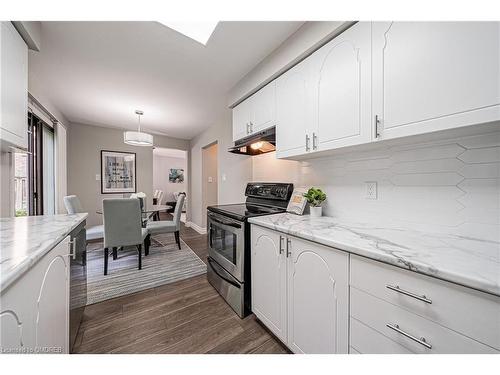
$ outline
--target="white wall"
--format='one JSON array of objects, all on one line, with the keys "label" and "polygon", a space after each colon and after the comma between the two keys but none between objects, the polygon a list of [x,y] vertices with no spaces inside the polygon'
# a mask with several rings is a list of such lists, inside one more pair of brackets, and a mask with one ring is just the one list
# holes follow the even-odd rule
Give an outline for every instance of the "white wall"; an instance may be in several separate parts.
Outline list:
[{"label": "white wall", "polygon": [[[298,186],[323,188],[329,197],[324,205],[324,215],[349,218],[376,223],[391,223],[400,226],[496,241],[500,241],[500,131],[431,142],[387,147],[382,144],[380,148],[370,151],[352,151],[346,154],[305,161],[289,161],[277,160],[274,153],[253,157],[253,181],[275,181],[292,182]],[[376,181],[378,185],[378,200],[365,200],[365,181]]]},{"label": "white wall", "polygon": [[203,227],[203,218],[206,214],[202,201],[202,148],[217,141],[218,147],[218,204],[240,203],[245,200],[244,192],[246,185],[252,178],[252,162],[250,157],[230,153],[226,150],[233,145],[232,138],[232,127],[231,112],[228,108],[224,113],[224,116],[208,129],[191,140],[189,156],[190,190],[188,194],[188,199],[190,203],[188,207],[188,220],[192,222],[199,227]]},{"label": "white wall", "polygon": [[[136,152],[137,180],[137,191],[143,191],[151,200],[153,192],[153,149],[149,147],[139,147],[127,145],[123,142],[123,131],[113,128],[108,128],[72,123],[68,130],[68,143],[67,147],[68,161],[68,184],[67,193],[79,196],[82,206],[89,214],[87,221],[88,225],[96,225],[102,223],[102,216],[95,212],[102,207],[102,198],[122,197],[122,194],[115,195],[109,194],[101,194],[100,181],[96,180],[96,175],[101,174],[100,155],[100,150]],[[189,142],[184,140],[154,135],[154,146],[187,150]]]},{"label": "white wall", "polygon": [[[162,190],[164,193],[162,200],[163,203],[169,201],[174,201],[173,192],[187,192],[188,185],[188,181],[187,158],[179,158],[160,155],[153,153],[153,190]],[[169,172],[171,168],[180,169],[184,169],[184,183],[175,183],[169,182]]]}]

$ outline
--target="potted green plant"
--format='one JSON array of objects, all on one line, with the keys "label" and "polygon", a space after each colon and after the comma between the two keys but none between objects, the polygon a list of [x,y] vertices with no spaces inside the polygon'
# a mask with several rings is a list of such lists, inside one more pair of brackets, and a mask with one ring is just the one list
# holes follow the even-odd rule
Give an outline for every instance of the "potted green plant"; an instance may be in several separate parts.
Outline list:
[{"label": "potted green plant", "polygon": [[305,197],[310,206],[310,213],[311,217],[318,217],[322,216],[322,209],[321,205],[327,198],[325,193],[321,189],[312,187],[303,195]]}]

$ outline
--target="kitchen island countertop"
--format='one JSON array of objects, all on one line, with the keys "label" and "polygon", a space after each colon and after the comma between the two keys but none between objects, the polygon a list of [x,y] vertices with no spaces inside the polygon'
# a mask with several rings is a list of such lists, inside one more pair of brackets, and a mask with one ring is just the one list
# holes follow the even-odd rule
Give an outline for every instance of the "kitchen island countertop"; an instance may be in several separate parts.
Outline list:
[{"label": "kitchen island countertop", "polygon": [[87,213],[78,213],[80,214],[64,215],[28,216],[27,217],[5,218],[0,218],[0,290],[3,291],[7,288],[16,280],[35,265],[42,257],[52,249],[67,236],[87,218]]}]

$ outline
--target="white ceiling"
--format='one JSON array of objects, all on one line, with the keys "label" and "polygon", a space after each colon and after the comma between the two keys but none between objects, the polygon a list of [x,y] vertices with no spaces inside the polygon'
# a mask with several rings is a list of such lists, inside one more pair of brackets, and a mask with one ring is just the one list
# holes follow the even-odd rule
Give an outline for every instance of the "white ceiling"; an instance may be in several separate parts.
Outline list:
[{"label": "white ceiling", "polygon": [[42,46],[40,52],[30,51],[29,67],[31,84],[41,87],[48,100],[64,114],[69,121],[95,125],[131,129],[137,127],[137,117],[134,113],[134,109],[142,109],[145,113],[141,120],[144,130],[180,138],[189,139],[213,124],[226,108],[226,94],[239,80],[301,26],[303,22],[220,22],[205,47],[199,43],[157,22],[42,22]]},{"label": "white ceiling", "polygon": [[183,150],[176,149],[166,148],[155,147],[153,150],[153,154],[159,156],[165,157],[182,158],[186,158],[187,156],[187,152]]}]

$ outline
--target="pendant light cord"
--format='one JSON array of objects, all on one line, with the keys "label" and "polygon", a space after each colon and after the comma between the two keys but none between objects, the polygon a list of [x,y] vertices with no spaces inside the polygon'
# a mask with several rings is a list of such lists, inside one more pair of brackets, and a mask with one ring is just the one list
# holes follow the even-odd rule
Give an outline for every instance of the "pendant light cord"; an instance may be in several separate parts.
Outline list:
[{"label": "pendant light cord", "polygon": [[140,134],[141,130],[141,116],[142,115],[138,114],[138,131]]}]

